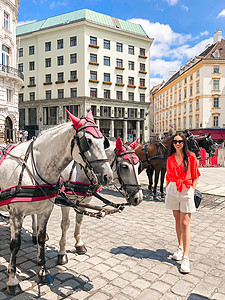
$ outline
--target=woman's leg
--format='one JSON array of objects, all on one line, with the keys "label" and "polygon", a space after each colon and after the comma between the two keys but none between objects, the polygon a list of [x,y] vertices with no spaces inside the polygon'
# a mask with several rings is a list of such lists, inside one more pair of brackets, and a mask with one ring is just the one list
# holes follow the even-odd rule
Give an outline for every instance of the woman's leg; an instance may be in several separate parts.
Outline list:
[{"label": "woman's leg", "polygon": [[189,250],[190,244],[190,223],[191,213],[186,213],[180,212],[180,224],[181,232],[183,243],[184,255],[188,257]]},{"label": "woman's leg", "polygon": [[173,214],[175,218],[176,226],[176,232],[178,240],[179,246],[183,247],[183,239],[181,227],[181,216],[180,218],[181,213],[180,210],[173,210]]}]

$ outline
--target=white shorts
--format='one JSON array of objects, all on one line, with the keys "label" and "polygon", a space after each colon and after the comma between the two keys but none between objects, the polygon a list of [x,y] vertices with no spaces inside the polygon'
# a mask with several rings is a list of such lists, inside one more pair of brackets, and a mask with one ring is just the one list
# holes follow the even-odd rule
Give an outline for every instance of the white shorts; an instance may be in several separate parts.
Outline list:
[{"label": "white shorts", "polygon": [[184,213],[191,213],[196,212],[196,209],[194,199],[194,191],[192,187],[188,189],[184,184],[182,192],[178,192],[177,190],[176,183],[174,182],[170,182],[167,187],[166,190],[166,197],[165,202],[167,210],[168,209],[175,210],[179,210]]}]

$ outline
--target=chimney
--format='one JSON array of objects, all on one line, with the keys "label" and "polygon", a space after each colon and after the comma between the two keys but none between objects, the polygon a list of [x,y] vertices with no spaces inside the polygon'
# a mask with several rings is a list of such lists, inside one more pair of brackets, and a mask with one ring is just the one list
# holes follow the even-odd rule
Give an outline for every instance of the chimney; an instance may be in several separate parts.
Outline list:
[{"label": "chimney", "polygon": [[214,44],[218,42],[221,42],[222,36],[222,32],[219,28],[214,34],[213,38],[213,42]]}]

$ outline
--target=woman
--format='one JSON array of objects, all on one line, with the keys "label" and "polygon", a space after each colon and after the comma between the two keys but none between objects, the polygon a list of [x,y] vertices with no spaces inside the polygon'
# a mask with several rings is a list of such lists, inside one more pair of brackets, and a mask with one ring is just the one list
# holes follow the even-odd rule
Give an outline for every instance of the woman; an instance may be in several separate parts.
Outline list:
[{"label": "woman", "polygon": [[181,133],[180,133],[172,136],[171,144],[169,150],[169,156],[167,160],[166,189],[166,208],[173,210],[173,214],[176,222],[176,231],[179,245],[177,250],[173,255],[173,260],[180,260],[182,259],[180,272],[184,273],[190,273],[190,267],[188,255],[190,243],[190,223],[191,213],[196,211],[194,200],[194,191],[197,185],[200,174],[197,164],[197,160],[195,154],[189,151],[188,149],[186,137]]}]

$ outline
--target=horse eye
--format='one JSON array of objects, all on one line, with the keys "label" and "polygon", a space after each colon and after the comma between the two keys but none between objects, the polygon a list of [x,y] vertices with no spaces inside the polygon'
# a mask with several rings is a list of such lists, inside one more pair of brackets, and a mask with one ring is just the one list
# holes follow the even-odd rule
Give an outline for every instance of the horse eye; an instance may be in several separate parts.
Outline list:
[{"label": "horse eye", "polygon": [[122,165],[123,170],[124,169],[128,169],[128,166],[126,165]]},{"label": "horse eye", "polygon": [[88,144],[92,145],[90,144],[92,144],[92,140],[91,139],[87,139]]}]

